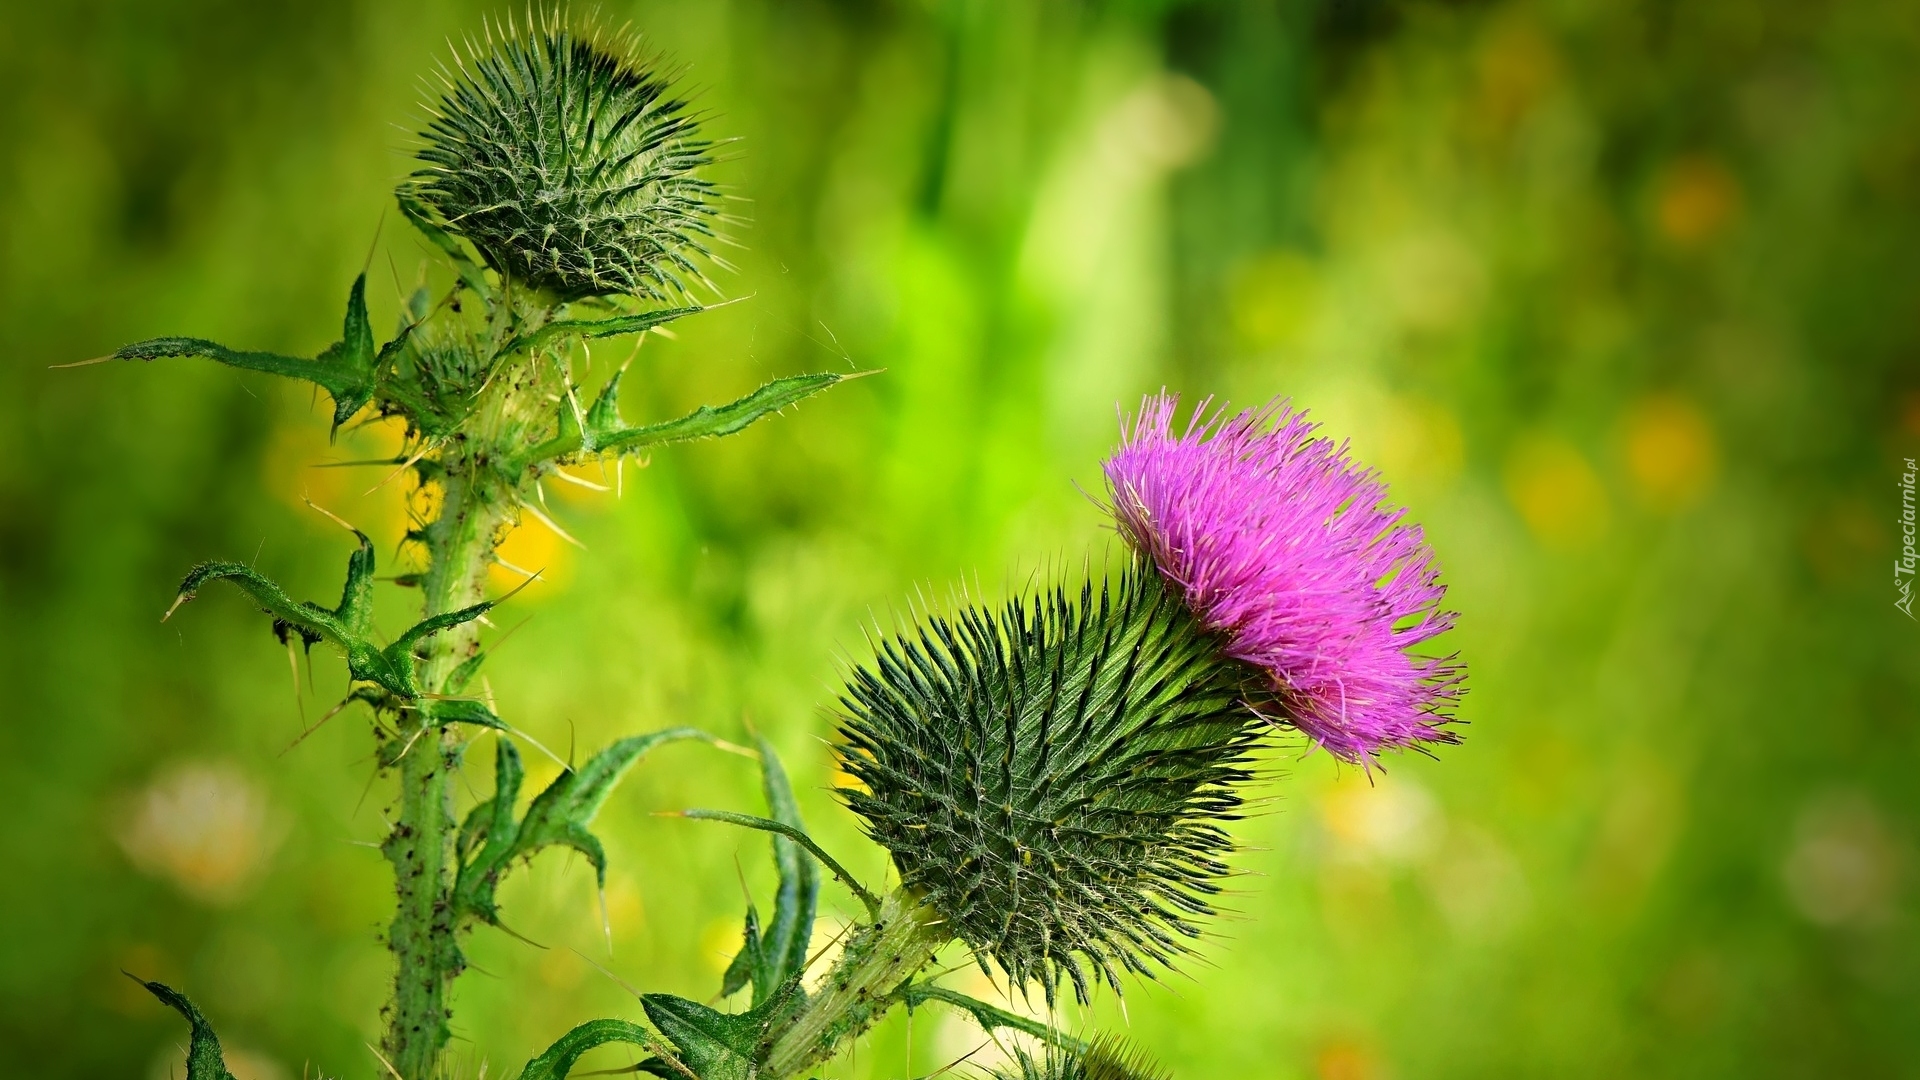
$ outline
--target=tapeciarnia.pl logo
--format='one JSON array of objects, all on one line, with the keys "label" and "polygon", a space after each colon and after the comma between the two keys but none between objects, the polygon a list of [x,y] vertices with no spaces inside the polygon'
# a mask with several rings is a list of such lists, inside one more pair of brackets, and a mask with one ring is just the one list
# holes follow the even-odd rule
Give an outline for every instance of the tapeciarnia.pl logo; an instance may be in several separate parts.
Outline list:
[{"label": "tapeciarnia.pl logo", "polygon": [[1915,618],[1912,609],[1913,596],[1912,592],[1913,580],[1916,570],[1916,526],[1915,501],[1916,461],[1908,457],[1904,462],[1905,470],[1902,475],[1900,486],[1902,501],[1900,524],[1902,543],[1900,554],[1894,564],[1897,598],[1894,605],[1911,619]]}]

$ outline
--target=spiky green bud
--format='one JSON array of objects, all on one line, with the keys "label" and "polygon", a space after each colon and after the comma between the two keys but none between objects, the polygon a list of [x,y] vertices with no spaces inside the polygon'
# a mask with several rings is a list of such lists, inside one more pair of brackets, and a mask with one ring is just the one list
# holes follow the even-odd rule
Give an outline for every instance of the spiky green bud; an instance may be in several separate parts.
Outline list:
[{"label": "spiky green bud", "polygon": [[507,278],[569,299],[619,294],[666,300],[703,277],[689,256],[703,253],[715,216],[712,185],[698,174],[711,160],[711,144],[701,136],[685,101],[670,95],[670,80],[633,56],[632,43],[620,37],[576,30],[556,18],[520,31],[510,29],[457,65],[433,111],[418,157],[426,166],[412,175],[403,192],[438,216],[446,228],[468,239],[495,270]]},{"label": "spiky green bud", "polygon": [[1220,825],[1241,806],[1233,786],[1249,778],[1249,753],[1262,725],[1246,703],[1259,692],[1251,670],[1222,656],[1217,642],[1151,569],[1135,563],[1109,585],[1087,585],[1076,601],[1063,590],[1011,602],[997,613],[970,607],[953,620],[931,618],[914,639],[888,641],[873,666],[854,673],[844,704],[845,767],[862,785],[840,791],[874,840],[889,849],[906,890],[914,890],[979,957],[991,957],[1017,982],[1040,981],[1050,1000],[1063,975],[1085,1001],[1090,977],[1116,987],[1120,969],[1151,975],[1150,963],[1168,965],[1198,932],[1232,843]]}]

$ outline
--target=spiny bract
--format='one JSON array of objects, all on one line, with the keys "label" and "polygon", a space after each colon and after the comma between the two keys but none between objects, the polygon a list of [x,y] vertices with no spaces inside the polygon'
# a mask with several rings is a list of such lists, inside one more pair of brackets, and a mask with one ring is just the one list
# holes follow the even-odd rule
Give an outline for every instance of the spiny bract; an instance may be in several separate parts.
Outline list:
[{"label": "spiny bract", "polygon": [[712,160],[685,101],[669,96],[669,79],[628,56],[630,43],[581,32],[552,18],[522,34],[509,30],[488,51],[460,61],[434,111],[417,157],[427,166],[413,174],[405,190],[476,247],[502,276],[567,298],[627,294],[659,300],[683,293],[690,282],[705,280],[689,257],[703,253],[715,216],[712,185],[697,173]]},{"label": "spiny bract", "polygon": [[1249,778],[1247,753],[1262,726],[1244,702],[1258,673],[1221,655],[1219,645],[1149,567],[1135,562],[1112,585],[1086,587],[1076,601],[1060,589],[1031,601],[1016,598],[998,613],[969,607],[954,620],[930,618],[915,639],[887,641],[873,666],[855,672],[843,701],[844,766],[862,785],[840,790],[873,839],[889,849],[906,889],[914,890],[980,958],[992,957],[1018,984],[1039,979],[1050,1001],[1063,974],[1085,1001],[1090,975],[1118,989],[1117,968],[1152,975],[1148,960],[1167,965],[1197,931],[1231,844],[1220,825],[1241,803],[1230,787]]},{"label": "spiny bract", "polygon": [[1096,1040],[1081,1053],[1073,1053],[1050,1047],[1038,1056],[1016,1046],[1009,1061],[985,1073],[986,1080],[1168,1080],[1168,1074],[1140,1051],[1115,1038],[1103,1037]]}]

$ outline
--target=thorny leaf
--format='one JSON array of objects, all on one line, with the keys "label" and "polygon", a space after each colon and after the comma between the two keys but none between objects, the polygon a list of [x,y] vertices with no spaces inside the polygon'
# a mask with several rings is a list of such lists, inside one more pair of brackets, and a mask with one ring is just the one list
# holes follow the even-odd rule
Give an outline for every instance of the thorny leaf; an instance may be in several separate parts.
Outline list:
[{"label": "thorny leaf", "polygon": [[756,907],[749,903],[745,918],[742,947],[723,974],[721,997],[730,997],[750,983],[754,985],[755,999],[759,998],[766,973],[770,967],[764,954],[762,933]]},{"label": "thorny leaf", "polygon": [[904,984],[892,996],[911,1010],[928,1001],[939,1001],[967,1012],[987,1032],[1002,1028],[1032,1035],[1071,1053],[1085,1053],[1089,1044],[1065,1034],[1041,1021],[1027,1018],[964,994],[929,982]]},{"label": "thorny leaf", "polygon": [[[331,610],[309,601],[293,601],[278,584],[244,564],[225,561],[204,562],[191,570],[181,584],[173,609],[195,598],[201,587],[212,581],[229,581],[253,598],[274,621],[275,634],[285,641],[289,633],[297,633],[306,645],[327,640],[345,651],[350,675],[354,680],[375,683],[395,697],[409,702],[421,696],[416,675],[415,644],[431,634],[473,620],[492,608],[495,602],[489,601],[420,621],[382,649],[373,642],[372,603],[375,557],[372,543],[364,533],[354,530],[359,545],[350,558],[340,606]],[[471,722],[498,727],[498,720],[470,703],[437,702],[427,711],[447,722]]]},{"label": "thorny leaf", "polygon": [[566,463],[604,453],[625,454],[671,443],[729,435],[829,387],[859,375],[820,373],[788,377],[771,381],[744,397],[723,406],[702,406],[681,418],[650,425],[628,426],[619,417],[617,405],[620,377],[616,372],[592,407],[576,417],[570,402],[562,402],[558,432],[555,437],[526,452],[525,465],[551,461]]},{"label": "thorny leaf", "polygon": [[[757,1010],[742,1014],[725,1014],[693,1001],[666,994],[644,994],[641,1000],[649,1018],[678,1051],[679,1059],[701,1080],[754,1080],[756,1051],[767,1028],[766,1018]],[[652,1069],[657,1075],[672,1076],[671,1072]]]},{"label": "thorny leaf", "polygon": [[[589,1021],[572,1029],[536,1058],[529,1061],[516,1080],[561,1080],[566,1077],[579,1058],[589,1051],[608,1043],[624,1042],[655,1052],[660,1049],[658,1040],[642,1026],[626,1020],[609,1018]],[[683,1073],[669,1073],[675,1076],[685,1080]]]},{"label": "thorny leaf", "polygon": [[471,854],[458,871],[454,892],[455,911],[499,926],[495,892],[500,878],[518,860],[555,844],[570,847],[584,854],[595,869],[598,883],[604,887],[606,870],[604,849],[588,827],[615,785],[640,756],[665,743],[687,739],[714,740],[712,735],[691,727],[677,727],[621,740],[600,751],[579,769],[566,769],[534,799],[517,823],[512,813],[524,772],[517,750],[503,738],[497,748],[495,796],[471,810],[461,832],[462,855]]},{"label": "thorny leaf", "polygon": [[187,1071],[186,1080],[236,1080],[226,1067],[218,1039],[210,1024],[196,1006],[183,994],[157,981],[147,981],[131,976],[158,999],[182,1015],[190,1023],[191,1033],[186,1063]]},{"label": "thorny leaf", "polygon": [[680,318],[709,310],[709,306],[693,305],[675,308],[665,308],[595,320],[580,320],[562,319],[549,322],[534,330],[514,338],[499,350],[502,355],[535,349],[557,338],[574,335],[587,339],[595,339],[641,333]]},{"label": "thorny leaf", "polygon": [[183,337],[162,337],[124,346],[109,356],[112,360],[152,360],[165,357],[203,357],[232,367],[307,380],[326,390],[335,402],[333,429],[337,429],[371,399],[374,389],[375,353],[365,300],[365,273],[356,278],[350,290],[342,338],[313,360],[266,352],[235,350],[208,340]]},{"label": "thorny leaf", "polygon": [[[773,835],[773,855],[779,880],[773,924],[761,934],[757,912],[750,904],[746,917],[743,947],[723,976],[722,997],[731,995],[751,983],[753,990],[752,1004],[757,1007],[771,999],[785,983],[798,978],[805,964],[817,906],[819,879],[813,862],[793,839],[777,833]],[[797,830],[805,831],[785,772],[772,746],[763,738],[757,740],[762,763],[764,791],[772,819]]]},{"label": "thorny leaf", "polygon": [[796,843],[822,864],[860,900],[870,915],[877,915],[881,906],[881,900],[862,885],[846,868],[823,849],[802,829],[782,821],[727,811],[697,808],[680,811],[679,815],[690,819],[718,821],[785,837]]}]

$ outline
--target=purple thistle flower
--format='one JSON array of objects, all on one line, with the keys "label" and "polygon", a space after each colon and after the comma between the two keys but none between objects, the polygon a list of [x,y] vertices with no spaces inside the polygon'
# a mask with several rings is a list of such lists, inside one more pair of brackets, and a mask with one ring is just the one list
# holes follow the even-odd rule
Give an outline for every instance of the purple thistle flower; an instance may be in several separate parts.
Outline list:
[{"label": "purple thistle flower", "polygon": [[1172,433],[1178,399],[1164,394],[1146,398],[1119,450],[1103,464],[1117,522],[1124,538],[1176,588],[1205,627],[1226,637],[1225,654],[1266,671],[1288,722],[1340,759],[1370,764],[1379,751],[1458,741],[1446,711],[1463,692],[1464,669],[1449,658],[1420,657],[1410,651],[1451,627],[1455,614],[1441,608],[1445,590],[1419,527],[1404,523],[1405,511],[1385,503],[1386,485],[1329,439],[1312,437],[1317,427],[1283,400],[1226,419],[1224,409],[1207,418],[1203,401],[1179,436]]}]

